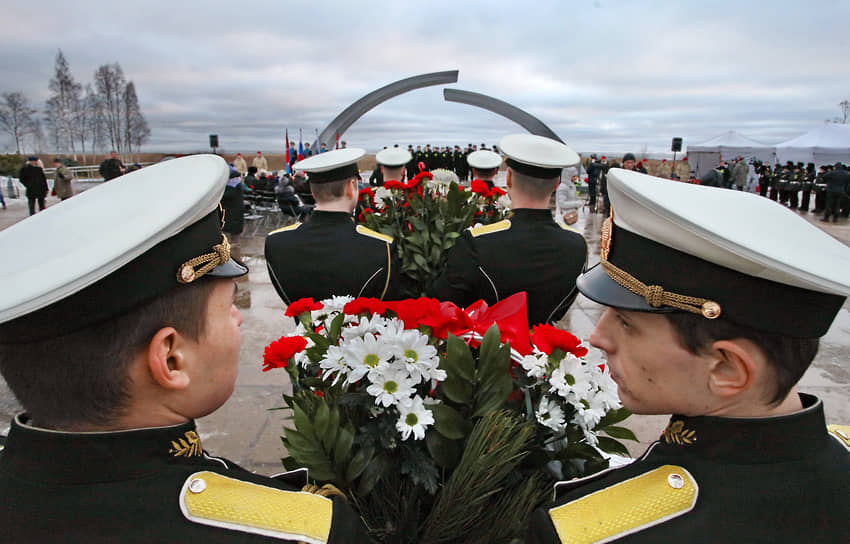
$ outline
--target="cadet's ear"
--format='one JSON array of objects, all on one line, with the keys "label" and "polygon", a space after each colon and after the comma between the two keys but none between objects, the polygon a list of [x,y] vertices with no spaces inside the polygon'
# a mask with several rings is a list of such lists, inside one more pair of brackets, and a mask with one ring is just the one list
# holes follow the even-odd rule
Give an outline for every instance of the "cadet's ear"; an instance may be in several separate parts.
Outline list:
[{"label": "cadet's ear", "polygon": [[506,172],[506,184],[507,188],[512,188],[512,169],[508,168]]},{"label": "cadet's ear", "polygon": [[178,332],[172,327],[164,327],[155,333],[148,345],[145,354],[145,359],[152,378],[159,385],[167,389],[184,389],[188,386],[190,381],[189,376],[186,372],[186,362],[182,339]]},{"label": "cadet's ear", "polygon": [[758,377],[764,375],[766,361],[756,347],[746,340],[739,339],[735,340],[722,340],[712,343],[712,354],[714,358],[709,367],[709,387],[712,393],[720,397],[731,397],[746,391],[754,386]]}]

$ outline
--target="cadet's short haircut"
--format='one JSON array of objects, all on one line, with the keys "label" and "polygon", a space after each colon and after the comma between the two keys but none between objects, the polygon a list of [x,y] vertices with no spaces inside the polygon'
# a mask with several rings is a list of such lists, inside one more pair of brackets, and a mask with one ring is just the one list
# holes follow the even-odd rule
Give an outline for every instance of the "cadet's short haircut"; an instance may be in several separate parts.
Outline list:
[{"label": "cadet's short haircut", "polygon": [[88,425],[109,425],[124,414],[129,396],[128,368],[136,355],[147,346],[154,334],[162,328],[170,326],[192,340],[199,340],[204,332],[208,300],[216,282],[204,280],[188,285],[175,287],[169,292],[121,316],[66,335],[24,344],[0,344],[0,371],[17,398],[37,426],[55,429],[73,429]]},{"label": "cadet's short haircut", "polygon": [[669,320],[683,348],[696,355],[703,354],[709,350],[712,343],[719,340],[746,339],[756,344],[765,356],[774,373],[774,385],[773,396],[768,400],[772,404],[778,404],[786,397],[793,386],[798,382],[813,360],[818,350],[819,338],[798,338],[780,334],[766,332],[735,324],[721,317],[713,320],[706,319],[700,315],[683,312],[663,314]]},{"label": "cadet's short haircut", "polygon": [[313,196],[318,201],[322,201],[335,200],[343,197],[345,192],[345,187],[352,178],[349,179],[325,183],[313,183],[310,185]]},{"label": "cadet's short haircut", "polygon": [[[475,172],[477,172],[479,177],[489,178],[495,176],[500,168],[496,168],[484,169],[480,168],[472,167]],[[515,176],[517,174],[514,170]]]},{"label": "cadet's short haircut", "polygon": [[529,176],[512,169],[512,182],[517,189],[524,194],[536,200],[541,200],[550,196],[554,192],[556,183],[560,177],[558,176],[552,178],[542,179]]}]

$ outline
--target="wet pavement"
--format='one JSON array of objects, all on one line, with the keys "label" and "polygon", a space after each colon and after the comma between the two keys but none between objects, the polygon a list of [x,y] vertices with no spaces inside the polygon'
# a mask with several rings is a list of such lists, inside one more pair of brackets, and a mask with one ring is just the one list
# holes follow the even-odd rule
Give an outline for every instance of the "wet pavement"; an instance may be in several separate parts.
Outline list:
[{"label": "wet pavement", "polygon": [[[237,304],[243,315],[239,376],[233,396],[216,412],[197,421],[206,450],[231,459],[254,471],[269,474],[281,471],[280,459],[286,455],[280,440],[282,426],[287,423],[286,412],[274,409],[282,406],[281,394],[290,392],[287,376],[283,370],[261,372],[263,347],[281,335],[290,333],[294,327],[292,321],[284,316],[285,307],[271,285],[263,256],[265,233],[286,223],[282,217],[266,213],[246,221],[245,232],[233,243],[238,255],[252,271],[238,282]],[[819,353],[800,383],[800,390],[823,398],[828,423],[850,423],[850,365],[847,360],[850,355],[850,304],[846,303],[827,334],[822,338]],[[559,325],[586,341],[604,308],[580,295]],[[641,453],[646,445],[658,437],[667,420],[666,416],[632,416],[624,424],[633,429],[641,440],[641,444],[627,444],[634,455]],[[599,237],[603,217],[584,208],[575,227],[588,241],[590,266],[599,261]],[[0,433],[5,433],[10,419],[21,408],[0,378]],[[7,210],[0,209],[0,231],[27,217],[26,201],[22,199],[7,199]],[[812,213],[801,213],[804,218],[850,246],[850,224],[845,218],[836,224],[824,224]],[[4,262],[9,263],[26,256],[4,255]],[[592,349],[590,358],[602,357],[600,352]],[[59,201],[54,197],[48,197],[48,207]]]}]

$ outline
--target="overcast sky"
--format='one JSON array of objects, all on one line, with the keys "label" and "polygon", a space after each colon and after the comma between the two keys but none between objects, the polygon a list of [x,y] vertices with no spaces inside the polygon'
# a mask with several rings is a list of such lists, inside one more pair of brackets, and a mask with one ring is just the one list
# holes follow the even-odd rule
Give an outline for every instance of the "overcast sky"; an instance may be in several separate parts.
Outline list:
[{"label": "overcast sky", "polygon": [[[400,79],[428,72],[459,69],[459,81],[449,87],[490,95],[535,115],[577,151],[669,151],[672,136],[682,136],[687,147],[731,129],[770,145],[804,133],[841,113],[837,103],[850,98],[850,2],[843,0],[750,2],[709,0],[668,2],[600,0],[514,1],[265,1],[18,1],[0,0],[4,23],[0,38],[0,92],[23,91],[35,107],[43,110],[57,50],[62,49],[78,82],[89,84],[98,65],[117,62],[134,85],[153,134],[145,150],[186,152],[206,149],[209,133],[218,133],[222,151],[281,151],[285,128],[310,140],[347,106],[369,92]],[[373,152],[385,145],[494,143],[503,135],[524,130],[518,125],[485,109],[443,101],[443,85],[412,91],[383,103],[359,119],[340,139]],[[6,135],[2,135],[0,151],[13,149]]]}]

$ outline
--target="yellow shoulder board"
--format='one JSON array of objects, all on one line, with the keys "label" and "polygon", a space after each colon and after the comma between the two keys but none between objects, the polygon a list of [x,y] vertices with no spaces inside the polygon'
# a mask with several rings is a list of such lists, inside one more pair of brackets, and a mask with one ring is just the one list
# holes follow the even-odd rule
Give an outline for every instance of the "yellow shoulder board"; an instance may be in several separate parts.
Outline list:
[{"label": "yellow shoulder board", "polygon": [[192,522],[255,534],[316,544],[325,544],[329,538],[332,520],[333,505],[330,499],[312,493],[286,491],[235,479],[214,472],[204,471],[193,474],[186,479],[180,494],[180,506],[184,516]]},{"label": "yellow shoulder board", "polygon": [[582,234],[579,231],[565,224],[556,222],[563,230],[567,230],[578,234]]},{"label": "yellow shoulder board", "polygon": [[301,222],[296,222],[296,223],[275,230],[270,232],[269,235],[270,235],[282,232],[295,230],[301,226]]},{"label": "yellow shoulder board", "polygon": [[392,243],[394,237],[377,232],[362,225],[357,225],[356,230],[359,234],[384,241],[387,243]]},{"label": "yellow shoulder board", "polygon": [[697,502],[698,486],[690,473],[682,467],[666,465],[549,510],[549,515],[562,543],[583,544],[608,542],[659,524],[690,511]]},{"label": "yellow shoulder board", "polygon": [[831,435],[838,439],[844,446],[850,450],[850,426],[842,425],[828,425],[827,429]]},{"label": "yellow shoulder board", "polygon": [[495,223],[472,228],[469,229],[472,236],[475,237],[501,231],[510,229],[511,225],[511,221],[508,219]]}]

